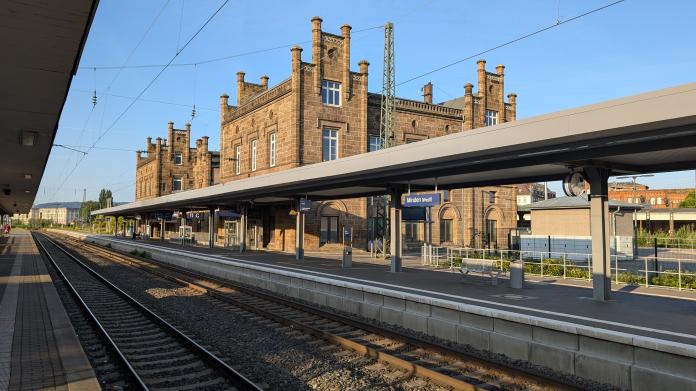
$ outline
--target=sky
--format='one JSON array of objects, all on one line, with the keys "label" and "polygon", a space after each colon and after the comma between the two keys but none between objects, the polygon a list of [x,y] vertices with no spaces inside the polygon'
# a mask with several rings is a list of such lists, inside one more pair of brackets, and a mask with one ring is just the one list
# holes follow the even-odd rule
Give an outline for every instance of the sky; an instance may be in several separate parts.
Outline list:
[{"label": "sky", "polygon": [[[101,188],[112,189],[115,202],[133,201],[135,188],[135,151],[145,148],[146,137],[166,137],[168,120],[178,128],[191,121],[192,140],[208,135],[211,149],[219,149],[219,95],[228,93],[234,105],[237,71],[246,71],[246,80],[258,82],[259,76],[268,75],[272,86],[290,76],[290,47],[295,43],[304,48],[303,61],[311,61],[311,17],[322,16],[324,31],[340,34],[340,26],[346,23],[352,25],[351,67],[356,71],[361,58],[370,61],[369,91],[380,92],[384,37],[382,24],[394,22],[397,97],[421,100],[421,87],[430,80],[434,85],[434,100],[438,102],[462,96],[465,82],[476,84],[476,59],[485,58],[489,71],[504,63],[506,93],[517,92],[518,119],[696,81],[696,45],[693,40],[693,17],[696,13],[696,2],[688,0],[661,1],[628,0],[521,41],[407,83],[399,83],[496,46],[507,41],[613,2],[613,0],[454,1],[420,0],[382,0],[338,2],[316,1],[230,1],[197,35],[193,37],[224,0],[101,0],[60,120],[55,143],[84,151],[95,145],[87,154],[54,146],[35,203],[82,200],[84,188],[88,199],[96,199]],[[654,188],[695,187],[695,171],[656,174],[638,181]],[[548,186],[561,194],[561,184],[555,181]],[[91,100],[96,89],[97,105]],[[192,105],[197,111],[192,120]],[[124,65],[138,67],[117,69]]]}]

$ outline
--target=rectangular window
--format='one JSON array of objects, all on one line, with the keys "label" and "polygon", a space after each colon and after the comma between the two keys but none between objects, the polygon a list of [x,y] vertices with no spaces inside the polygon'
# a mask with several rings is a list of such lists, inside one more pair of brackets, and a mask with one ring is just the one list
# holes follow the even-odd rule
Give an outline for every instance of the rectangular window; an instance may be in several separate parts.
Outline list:
[{"label": "rectangular window", "polygon": [[337,135],[338,131],[333,129],[323,128],[322,147],[322,161],[326,161],[335,160],[338,158],[338,154],[337,150],[338,146],[338,137]]},{"label": "rectangular window", "polygon": [[488,192],[488,194],[489,199],[488,202],[491,204],[495,203],[496,199],[496,193],[495,191],[492,191]]},{"label": "rectangular window", "polygon": [[322,80],[322,103],[326,105],[335,106],[340,106],[340,83],[326,80]]},{"label": "rectangular window", "polygon": [[251,145],[251,171],[256,171],[257,167],[257,140],[252,140]]},{"label": "rectangular window", "polygon": [[662,199],[663,198],[659,197],[657,199],[657,205],[661,205],[662,203]]},{"label": "rectangular window", "polygon": [[235,149],[235,175],[239,175],[241,171],[241,146],[237,145]]},{"label": "rectangular window", "polygon": [[443,193],[443,202],[449,202],[450,198],[450,191],[448,190],[444,190]]},{"label": "rectangular window", "polygon": [[320,240],[321,244],[330,243],[338,243],[338,216],[322,216],[320,224]]},{"label": "rectangular window", "polygon": [[452,242],[452,220],[450,219],[444,219],[440,220],[440,242],[443,243],[448,242]]},{"label": "rectangular window", "polygon": [[182,189],[182,178],[178,177],[174,177],[172,181],[172,191],[181,191]]},{"label": "rectangular window", "polygon": [[405,225],[405,236],[406,234],[405,240],[408,241],[418,241],[419,239],[419,227],[420,223],[418,222],[406,222]]},{"label": "rectangular window", "polygon": [[485,125],[488,126],[496,125],[498,123],[497,112],[492,110],[486,110],[485,115]]},{"label": "rectangular window", "polygon": [[174,153],[174,164],[177,165],[181,165],[183,164],[182,153]]},{"label": "rectangular window", "polygon": [[376,151],[382,149],[382,144],[380,136],[370,135],[369,136],[368,152],[371,152]]},{"label": "rectangular window", "polygon": [[486,225],[486,231],[485,235],[486,243],[487,247],[492,248],[497,248],[497,220],[487,220]]},{"label": "rectangular window", "polygon": [[277,135],[276,133],[272,133],[269,138],[269,166],[273,168],[276,164],[276,139]]}]

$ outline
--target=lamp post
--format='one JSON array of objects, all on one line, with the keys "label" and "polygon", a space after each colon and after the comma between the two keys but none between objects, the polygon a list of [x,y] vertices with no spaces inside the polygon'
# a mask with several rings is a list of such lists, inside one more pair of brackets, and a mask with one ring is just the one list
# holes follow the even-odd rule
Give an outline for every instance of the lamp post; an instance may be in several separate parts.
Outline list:
[{"label": "lamp post", "polygon": [[[635,204],[637,203],[636,184],[636,179],[642,177],[653,177],[655,174],[643,174],[639,175],[623,176],[615,178],[617,179],[632,179],[633,197],[633,203]],[[633,251],[634,253],[634,257],[636,256],[638,247],[636,237],[637,226],[636,228],[637,213],[636,208],[633,208],[633,229],[634,241],[633,239],[634,247]]]}]

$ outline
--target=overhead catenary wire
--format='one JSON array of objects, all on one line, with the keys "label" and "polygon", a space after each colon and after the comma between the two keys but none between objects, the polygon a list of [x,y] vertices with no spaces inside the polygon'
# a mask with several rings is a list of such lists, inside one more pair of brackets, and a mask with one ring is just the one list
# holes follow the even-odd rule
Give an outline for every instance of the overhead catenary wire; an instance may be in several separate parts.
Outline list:
[{"label": "overhead catenary wire", "polygon": [[[155,99],[141,98],[137,100],[142,102],[146,102],[157,103],[167,105],[183,107],[191,107],[190,104],[179,103]],[[125,95],[116,94],[110,93],[100,92],[100,95],[132,100],[136,97]],[[196,105],[196,110],[205,110],[217,112],[220,109],[207,107]],[[80,89],[75,88],[70,91],[85,93],[92,93],[88,90]]]},{"label": "overhead catenary wire", "polygon": [[173,62],[200,33],[225,6],[230,0],[224,0],[221,4],[206,20],[199,28],[186,42],[178,53],[174,54],[167,64],[165,64],[162,68],[136,96],[131,102],[114,120],[111,124],[91,145],[63,181],[56,191],[55,194],[59,192],[67,181],[76,170],[87,155],[96,145],[123,117],[135,104],[142,96],[155,82]]},{"label": "overhead catenary wire", "polygon": [[[185,66],[190,67],[228,60],[231,59],[283,49],[292,47],[296,45],[311,43],[311,40],[303,40],[305,41],[295,42],[287,44],[243,52],[230,55],[207,59],[193,62],[179,63],[173,63],[168,66],[170,67],[180,67]],[[93,68],[105,70],[112,69],[112,70],[121,69],[142,69],[163,67],[166,64],[142,64],[140,65],[119,65],[97,66],[85,66],[79,68]],[[375,26],[369,27],[352,31],[352,34],[354,34],[377,29],[381,29],[385,26],[383,24]]]},{"label": "overhead catenary wire", "polygon": [[616,5],[625,1],[626,0],[619,0],[591,10],[562,21],[558,19],[551,25],[539,29],[530,33],[528,33],[485,50],[476,53],[461,59],[426,72],[397,83],[397,86],[403,85],[440,71],[461,63],[515,43],[568,23]]}]

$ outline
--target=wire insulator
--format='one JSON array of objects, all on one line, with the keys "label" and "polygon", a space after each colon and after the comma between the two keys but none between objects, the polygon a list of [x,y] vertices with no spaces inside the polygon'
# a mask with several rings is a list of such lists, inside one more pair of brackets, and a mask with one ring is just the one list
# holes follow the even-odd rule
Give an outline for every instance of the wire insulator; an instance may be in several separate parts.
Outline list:
[{"label": "wire insulator", "polygon": [[191,114],[191,119],[193,120],[195,118],[196,114],[196,107],[194,103]]},{"label": "wire insulator", "polygon": [[96,93],[96,89],[95,91],[94,89],[92,98],[93,108],[96,106],[97,102],[98,99]]}]

